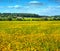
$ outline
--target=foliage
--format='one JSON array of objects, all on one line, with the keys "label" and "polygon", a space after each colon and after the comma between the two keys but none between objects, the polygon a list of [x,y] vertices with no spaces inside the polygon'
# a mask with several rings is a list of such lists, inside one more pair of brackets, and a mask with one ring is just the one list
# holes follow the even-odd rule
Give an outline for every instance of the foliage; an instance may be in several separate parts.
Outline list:
[{"label": "foliage", "polygon": [[41,16],[37,14],[33,14],[29,13],[31,14],[27,13],[0,13],[0,21],[56,21],[54,20],[59,21],[60,19],[60,15],[52,16]]}]

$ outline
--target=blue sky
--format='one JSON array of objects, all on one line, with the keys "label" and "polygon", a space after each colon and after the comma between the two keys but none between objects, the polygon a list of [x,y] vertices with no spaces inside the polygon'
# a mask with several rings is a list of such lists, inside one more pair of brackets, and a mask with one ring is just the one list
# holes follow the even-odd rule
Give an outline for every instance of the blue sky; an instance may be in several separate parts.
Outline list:
[{"label": "blue sky", "polygon": [[60,0],[0,0],[0,12],[3,13],[33,13],[41,15],[60,15]]}]

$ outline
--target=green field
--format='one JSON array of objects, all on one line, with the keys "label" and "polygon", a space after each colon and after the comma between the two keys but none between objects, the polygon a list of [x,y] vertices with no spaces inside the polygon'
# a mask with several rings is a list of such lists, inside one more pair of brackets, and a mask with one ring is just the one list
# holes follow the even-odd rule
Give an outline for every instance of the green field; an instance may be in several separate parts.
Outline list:
[{"label": "green field", "polygon": [[60,51],[60,21],[0,21],[0,51]]}]

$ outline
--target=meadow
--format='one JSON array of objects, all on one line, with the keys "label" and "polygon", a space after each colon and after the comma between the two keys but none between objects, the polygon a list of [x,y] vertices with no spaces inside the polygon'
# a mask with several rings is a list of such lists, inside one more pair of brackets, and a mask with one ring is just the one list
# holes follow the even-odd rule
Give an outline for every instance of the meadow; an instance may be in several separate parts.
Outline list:
[{"label": "meadow", "polygon": [[0,21],[0,51],[60,51],[60,21]]}]

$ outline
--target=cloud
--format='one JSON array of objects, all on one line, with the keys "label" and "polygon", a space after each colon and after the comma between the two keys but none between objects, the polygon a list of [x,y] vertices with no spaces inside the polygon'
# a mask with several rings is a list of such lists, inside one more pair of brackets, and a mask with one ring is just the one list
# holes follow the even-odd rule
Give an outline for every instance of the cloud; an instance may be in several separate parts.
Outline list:
[{"label": "cloud", "polygon": [[32,5],[42,5],[44,4],[38,1],[30,1],[29,4]]},{"label": "cloud", "polygon": [[46,8],[42,10],[46,12],[48,11],[55,10],[56,10],[60,9],[60,6],[49,6]]},{"label": "cloud", "polygon": [[60,0],[48,0],[49,2],[53,2],[59,5],[60,5]]},{"label": "cloud", "polygon": [[15,5],[13,6],[0,6],[0,8],[6,8],[15,9],[19,9],[23,7],[19,5]]},{"label": "cloud", "polygon": [[25,6],[15,5],[12,5],[8,6],[0,6],[0,9],[4,8],[8,9],[6,8],[11,9],[25,9],[29,8],[29,6]]},{"label": "cloud", "polygon": [[9,6],[6,8],[12,8],[19,9],[23,7],[19,5],[18,5],[14,5],[16,6]]},{"label": "cloud", "polygon": [[56,9],[60,9],[60,5],[58,6],[48,6],[47,9],[54,9],[52,10]]},{"label": "cloud", "polygon": [[39,11],[39,12],[42,16],[43,14],[46,15],[56,15],[58,13],[59,15],[60,10],[60,6],[49,6],[45,8],[44,8]]},{"label": "cloud", "polygon": [[53,0],[51,1],[60,2],[60,0]]}]

